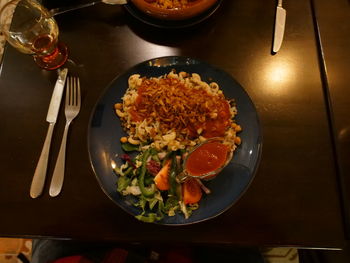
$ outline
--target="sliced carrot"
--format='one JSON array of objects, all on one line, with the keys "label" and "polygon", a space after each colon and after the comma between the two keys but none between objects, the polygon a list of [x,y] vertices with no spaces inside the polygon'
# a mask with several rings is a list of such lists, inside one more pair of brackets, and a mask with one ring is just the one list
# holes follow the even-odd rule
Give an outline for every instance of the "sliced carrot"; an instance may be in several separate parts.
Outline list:
[{"label": "sliced carrot", "polygon": [[191,204],[198,203],[200,200],[202,196],[202,193],[201,188],[196,179],[192,178],[188,179],[183,183],[182,191],[183,189],[183,200],[185,204]]},{"label": "sliced carrot", "polygon": [[169,159],[157,174],[154,179],[155,184],[158,189],[161,190],[169,190],[170,188],[169,177],[169,173],[171,164],[171,160]]}]

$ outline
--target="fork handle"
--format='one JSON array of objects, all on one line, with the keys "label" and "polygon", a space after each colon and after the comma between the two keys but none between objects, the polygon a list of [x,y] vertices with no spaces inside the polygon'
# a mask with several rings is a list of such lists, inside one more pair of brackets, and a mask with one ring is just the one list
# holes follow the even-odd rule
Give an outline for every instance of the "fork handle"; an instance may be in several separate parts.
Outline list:
[{"label": "fork handle", "polygon": [[32,198],[36,198],[41,195],[44,186],[47,169],[48,159],[51,141],[54,127],[55,123],[50,123],[42,150],[40,157],[35,170],[31,185],[30,191],[30,195]]},{"label": "fork handle", "polygon": [[64,132],[59,152],[54,170],[53,174],[49,191],[49,195],[52,197],[58,196],[61,191],[63,185],[65,168],[65,164],[66,146],[68,131],[70,123],[71,122],[67,122],[65,126]]}]

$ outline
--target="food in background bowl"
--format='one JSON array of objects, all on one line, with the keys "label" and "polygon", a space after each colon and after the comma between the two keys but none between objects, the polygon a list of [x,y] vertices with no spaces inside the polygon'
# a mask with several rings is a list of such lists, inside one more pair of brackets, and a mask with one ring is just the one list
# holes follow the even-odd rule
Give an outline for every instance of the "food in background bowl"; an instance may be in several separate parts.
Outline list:
[{"label": "food in background bowl", "polygon": [[148,15],[159,19],[172,20],[182,20],[191,18],[196,16],[204,12],[214,5],[218,0],[132,0],[133,4],[140,10]]},{"label": "food in background bowl", "polygon": [[154,6],[159,7],[165,9],[181,9],[189,7],[191,5],[196,2],[199,2],[199,0],[143,0],[153,5]]}]

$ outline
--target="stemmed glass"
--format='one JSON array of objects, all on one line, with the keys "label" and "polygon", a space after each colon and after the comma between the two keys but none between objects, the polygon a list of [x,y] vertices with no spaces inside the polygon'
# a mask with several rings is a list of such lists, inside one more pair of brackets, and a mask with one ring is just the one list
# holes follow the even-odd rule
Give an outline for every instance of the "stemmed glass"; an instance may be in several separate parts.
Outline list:
[{"label": "stemmed glass", "polygon": [[[3,7],[0,11],[0,30],[4,35],[7,41],[20,52],[33,55],[34,59],[38,66],[44,69],[49,70],[57,69],[66,62],[68,55],[67,47],[63,43],[58,41],[59,30],[56,22],[48,10],[44,8],[41,4],[34,0],[12,0],[3,6]],[[11,24],[11,19],[13,16],[12,22]]]}]

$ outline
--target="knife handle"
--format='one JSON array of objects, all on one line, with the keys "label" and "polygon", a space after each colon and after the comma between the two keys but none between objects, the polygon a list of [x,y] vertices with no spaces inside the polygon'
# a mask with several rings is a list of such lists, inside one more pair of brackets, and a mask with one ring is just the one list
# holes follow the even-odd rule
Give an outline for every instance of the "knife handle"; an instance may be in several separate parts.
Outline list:
[{"label": "knife handle", "polygon": [[30,195],[32,198],[36,198],[41,195],[44,186],[47,169],[48,159],[51,141],[54,127],[54,123],[50,123],[42,150],[40,157],[35,170],[31,185],[30,191]]}]

